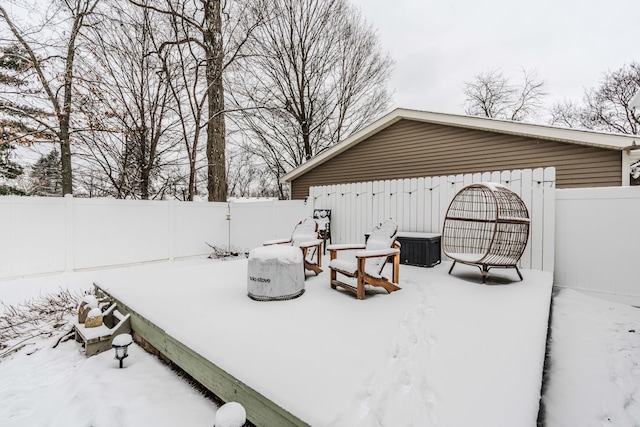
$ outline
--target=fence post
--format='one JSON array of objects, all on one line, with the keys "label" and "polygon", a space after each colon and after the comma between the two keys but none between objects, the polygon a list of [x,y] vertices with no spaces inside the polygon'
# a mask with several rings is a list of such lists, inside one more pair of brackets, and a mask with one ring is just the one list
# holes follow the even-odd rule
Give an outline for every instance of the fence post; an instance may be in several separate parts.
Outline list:
[{"label": "fence post", "polygon": [[74,268],[74,223],[75,225],[74,216],[74,200],[72,194],[67,194],[64,196],[65,206],[65,237],[64,241],[65,259],[65,272],[71,272]]},{"label": "fence post", "polygon": [[227,226],[227,242],[228,244],[227,249],[230,253],[231,249],[231,202],[227,202],[227,212],[226,216]]},{"label": "fence post", "polygon": [[169,261],[173,261],[175,256],[175,252],[176,228],[176,223],[175,219],[176,215],[175,211],[176,209],[176,199],[170,199],[168,207],[168,255]]}]

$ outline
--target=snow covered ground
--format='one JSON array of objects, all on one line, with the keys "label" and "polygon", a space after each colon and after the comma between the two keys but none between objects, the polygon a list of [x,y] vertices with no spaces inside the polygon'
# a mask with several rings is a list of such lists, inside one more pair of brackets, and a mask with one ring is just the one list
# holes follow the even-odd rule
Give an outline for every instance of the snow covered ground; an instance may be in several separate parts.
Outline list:
[{"label": "snow covered ground", "polygon": [[[384,344],[383,352],[352,395],[353,399],[344,403],[337,418],[330,414],[320,418],[335,426],[495,425],[495,419],[477,418],[470,424],[467,412],[482,409],[487,404],[468,390],[484,390],[488,397],[505,385],[511,386],[514,402],[523,382],[525,388],[532,388],[531,374],[515,370],[516,366],[532,366],[525,351],[533,338],[528,331],[526,305],[512,307],[509,313],[496,315],[498,301],[508,299],[510,294],[526,288],[515,283],[508,285],[511,272],[500,272],[495,286],[482,286],[472,280],[477,271],[461,271],[444,287],[434,281],[424,282],[420,272],[434,269],[402,268],[404,289],[391,295],[377,295],[360,302],[329,289],[325,274],[307,280],[307,291],[300,299],[278,303],[256,303],[243,296],[241,301],[263,310],[275,310],[278,304],[299,305],[303,310],[305,301],[324,300],[325,290],[334,303],[324,309],[327,314],[348,307],[374,307],[380,314],[400,301],[413,299],[415,303],[390,330],[392,339]],[[216,407],[154,357],[133,344],[123,370],[119,370],[111,351],[86,359],[72,340],[53,349],[49,340],[42,341],[0,361],[0,426],[94,426],[109,425],[134,426],[213,425]],[[595,299],[565,289],[555,296],[547,378],[543,400],[544,418],[547,426],[640,426],[640,310]],[[0,300],[7,304],[15,304],[40,293],[55,292],[58,288],[88,289],[95,278],[127,274],[136,269],[145,274],[155,271],[170,278],[169,270],[193,268],[215,262],[210,260],[188,260],[179,262],[93,272],[85,272],[0,282]],[[481,361],[487,362],[489,354],[506,351],[516,359],[499,378],[487,377],[489,371],[462,365],[459,357],[465,351],[481,355]],[[511,406],[510,395],[499,395],[507,415],[513,417],[510,425],[535,425],[535,417],[530,404]],[[501,318],[508,326],[503,349],[484,345],[493,338],[478,333],[490,323]],[[454,311],[447,301],[459,292],[469,294]],[[484,316],[460,317],[459,313],[469,313],[480,306]],[[454,322],[458,335],[446,335]],[[525,281],[539,272],[526,272]],[[233,269],[235,264],[225,262],[226,268]],[[468,331],[468,335],[462,338],[459,331]],[[460,387],[465,380],[471,387]]]},{"label": "snow covered ground", "polygon": [[556,427],[593,426],[640,427],[640,309],[599,299],[571,290],[562,290],[554,297],[549,355],[544,396],[543,400],[546,425]]}]

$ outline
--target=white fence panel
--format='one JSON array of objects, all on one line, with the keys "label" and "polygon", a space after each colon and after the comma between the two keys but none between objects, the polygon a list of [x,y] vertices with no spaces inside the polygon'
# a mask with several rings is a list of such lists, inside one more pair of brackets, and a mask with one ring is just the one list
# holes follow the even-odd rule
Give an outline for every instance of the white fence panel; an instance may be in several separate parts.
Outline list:
[{"label": "white fence panel", "polygon": [[[228,226],[230,230],[229,241],[233,249],[244,251],[260,246],[266,240],[285,238],[289,238],[297,223],[307,217],[312,215],[310,208],[302,201],[269,201],[265,202],[230,203],[230,219]],[[224,247],[228,247],[226,241]]]},{"label": "white fence panel", "polygon": [[76,199],[74,203],[74,269],[85,269],[100,265],[118,265],[133,262],[143,262],[169,259],[169,241],[168,237],[169,223],[169,203],[160,201],[148,201],[144,203],[128,200],[94,199]]},{"label": "white fence panel", "polygon": [[212,252],[209,246],[228,247],[228,222],[226,216],[229,204],[221,202],[193,203],[195,202],[171,201],[173,205],[171,222],[174,226],[168,228],[173,231],[169,247],[171,258],[195,256]]},{"label": "white fence panel", "polygon": [[440,224],[440,202],[439,204],[440,194],[443,190],[444,183],[442,178],[438,177],[435,177],[431,179],[431,187],[428,188],[429,192],[428,200],[429,204],[429,210],[424,211],[425,215],[431,214],[431,221],[425,221],[425,224],[429,224],[430,228],[425,228],[424,232],[440,232],[441,229]]},{"label": "white fence panel", "polygon": [[[212,250],[207,244],[225,248],[230,245],[234,248],[247,250],[260,245],[269,238],[288,237],[296,223],[311,213],[311,207],[300,201],[272,201],[263,206],[258,203],[220,203],[94,199],[23,197],[0,197],[0,278],[5,278],[138,263],[209,254]],[[232,213],[230,221],[226,220],[229,209]]]},{"label": "white fence panel", "polygon": [[[554,168],[546,168],[544,171],[544,177],[543,186],[544,184],[543,198],[544,208],[542,221],[543,227],[543,242],[555,242],[556,216],[555,217],[556,202],[555,183],[556,179],[555,170]],[[554,271],[555,267],[555,248],[554,251],[549,251],[543,250],[542,255],[543,256],[542,263],[546,271]]]},{"label": "white fence panel", "polygon": [[8,196],[0,198],[0,277],[7,277],[65,271],[67,254],[66,248],[67,239],[65,215],[68,208],[63,198],[29,198]]},{"label": "white fence panel", "polygon": [[640,187],[611,187],[609,188],[569,189],[558,190],[556,194],[555,230],[556,234],[555,269],[554,279],[557,286],[577,289],[613,300],[640,306],[640,293],[637,245],[640,240],[640,227],[638,227],[638,216],[640,212]]},{"label": "white fence panel", "polygon": [[[398,224],[400,231],[441,232],[445,214],[452,199],[463,187],[472,183],[485,181],[498,182],[510,187],[521,196],[529,210],[532,223],[530,238],[521,263],[523,267],[553,271],[554,259],[554,239],[555,171],[552,167],[547,169],[482,172],[471,174],[378,181],[345,185],[339,185],[337,191],[333,190],[335,186],[320,186],[310,188],[310,199],[315,208],[332,209],[332,237],[334,243],[364,243],[364,234],[377,224],[388,218],[393,218]],[[368,198],[365,203],[361,198]]]},{"label": "white fence panel", "polygon": [[[532,183],[533,175],[531,169],[527,169],[522,171],[521,178],[521,191],[520,196],[523,201],[531,212],[532,194]],[[531,260],[532,256],[531,251],[531,246],[529,243],[525,248],[522,259],[524,268],[531,268],[532,265]],[[531,235],[531,229],[530,231],[530,237]]]},{"label": "white fence panel", "polygon": [[[234,248],[248,250],[271,238],[288,237],[297,222],[312,213],[314,207],[332,209],[333,242],[340,243],[342,229],[357,242],[365,240],[363,235],[392,212],[402,212],[402,224],[412,231],[440,232],[445,212],[452,197],[465,183],[497,179],[520,195],[529,209],[532,220],[532,235],[522,260],[523,267],[554,271],[555,285],[590,292],[617,301],[640,305],[636,248],[640,235],[637,219],[640,208],[640,187],[625,187],[555,190],[555,169],[549,168],[543,171],[519,170],[492,174],[421,178],[402,182],[377,181],[349,186],[312,187],[310,202],[290,201],[251,203],[207,203],[28,197],[0,197],[0,278],[43,274],[83,268],[95,268],[188,256],[209,254],[207,243],[225,248],[230,242]],[[403,192],[401,209],[393,203],[392,189]],[[349,216],[344,216],[342,206],[351,210]],[[226,221],[227,211],[231,211],[231,221]]]}]

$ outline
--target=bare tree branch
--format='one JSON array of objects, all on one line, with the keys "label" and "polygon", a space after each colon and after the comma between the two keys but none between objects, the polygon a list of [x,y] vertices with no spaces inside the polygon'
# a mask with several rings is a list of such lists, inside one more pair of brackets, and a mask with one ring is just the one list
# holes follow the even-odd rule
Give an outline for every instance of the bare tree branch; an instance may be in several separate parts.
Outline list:
[{"label": "bare tree branch", "polygon": [[476,75],[472,81],[466,82],[463,90],[466,97],[465,106],[465,114],[484,117],[522,121],[537,116],[542,107],[542,100],[547,94],[544,89],[546,84],[539,78],[536,72],[529,73],[522,68],[523,80],[522,85],[512,85],[500,70],[492,70]]}]

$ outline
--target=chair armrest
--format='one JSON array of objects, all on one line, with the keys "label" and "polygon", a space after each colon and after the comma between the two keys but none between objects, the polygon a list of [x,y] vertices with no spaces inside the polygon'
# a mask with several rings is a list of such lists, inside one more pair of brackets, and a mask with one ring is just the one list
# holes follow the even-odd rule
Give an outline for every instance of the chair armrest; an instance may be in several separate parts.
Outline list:
[{"label": "chair armrest", "polygon": [[323,242],[322,240],[318,239],[314,240],[312,240],[304,242],[299,243],[298,246],[301,248],[307,248],[321,245]]},{"label": "chair armrest", "polygon": [[275,239],[273,240],[268,240],[263,242],[263,246],[273,245],[278,244],[284,244],[291,243],[291,239]]},{"label": "chair armrest", "polygon": [[364,250],[356,252],[355,256],[358,258],[371,258],[378,257],[391,256],[400,253],[400,250],[395,248],[384,248],[386,249],[370,250]]},{"label": "chair armrest", "polygon": [[364,244],[334,244],[326,246],[328,247],[325,248],[330,251],[350,250],[354,250],[363,249],[367,246]]}]

